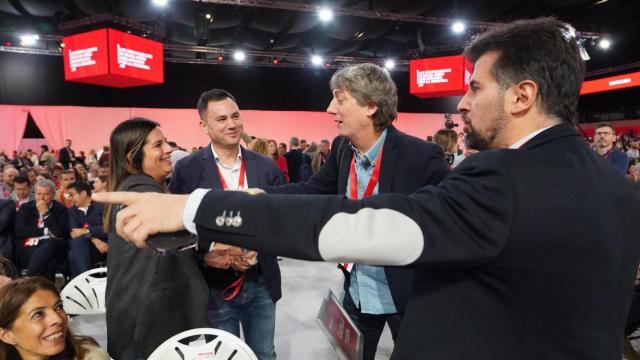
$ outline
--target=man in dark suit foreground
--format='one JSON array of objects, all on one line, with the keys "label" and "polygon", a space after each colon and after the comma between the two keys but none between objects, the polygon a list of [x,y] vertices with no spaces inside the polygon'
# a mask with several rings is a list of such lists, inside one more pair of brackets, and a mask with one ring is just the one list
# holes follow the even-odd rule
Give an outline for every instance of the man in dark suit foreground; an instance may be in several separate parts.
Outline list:
[{"label": "man in dark suit foreground", "polygon": [[[570,122],[575,110],[585,68],[575,38],[564,24],[552,18],[516,21],[489,31],[474,40],[464,52],[476,64],[469,90],[457,106],[464,119],[467,145],[483,151],[465,160],[437,187],[427,186],[410,195],[385,194],[357,201],[331,196],[250,195],[238,193],[197,190],[188,196],[107,193],[98,199],[124,203],[129,206],[118,215],[118,231],[141,247],[149,234],[187,227],[204,238],[302,259],[408,266],[417,268],[412,292],[392,359],[620,359],[624,325],[629,307],[638,255],[640,203],[626,180],[610,163],[586,147]],[[237,227],[215,222],[224,211],[242,211],[242,225]]]}]

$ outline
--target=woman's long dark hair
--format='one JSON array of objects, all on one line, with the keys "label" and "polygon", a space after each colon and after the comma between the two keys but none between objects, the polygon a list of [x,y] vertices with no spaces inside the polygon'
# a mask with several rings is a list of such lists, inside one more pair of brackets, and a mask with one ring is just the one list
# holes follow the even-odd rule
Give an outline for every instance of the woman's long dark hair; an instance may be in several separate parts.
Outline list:
[{"label": "woman's long dark hair", "polygon": [[[52,282],[42,277],[28,277],[12,281],[0,287],[0,328],[7,329],[11,329],[20,312],[21,308],[36,291],[41,290],[48,291],[55,294],[60,298],[60,293]],[[50,357],[51,360],[71,360],[77,357],[81,359],[86,351],[81,345],[85,344],[98,345],[91,337],[84,337],[74,336],[70,329],[66,329],[65,344],[65,348],[60,354]],[[0,360],[22,360],[15,346],[0,341]]]},{"label": "woman's long dark hair", "polygon": [[[110,170],[109,177],[107,183],[107,191],[118,191],[125,179],[132,175],[143,174],[143,170],[142,165],[144,157],[143,147],[149,134],[160,125],[156,122],[145,118],[137,117],[125,121],[119,124],[112,132],[110,138],[110,160],[109,164]],[[109,232],[112,205],[107,205],[104,213],[103,222],[106,232]]]}]

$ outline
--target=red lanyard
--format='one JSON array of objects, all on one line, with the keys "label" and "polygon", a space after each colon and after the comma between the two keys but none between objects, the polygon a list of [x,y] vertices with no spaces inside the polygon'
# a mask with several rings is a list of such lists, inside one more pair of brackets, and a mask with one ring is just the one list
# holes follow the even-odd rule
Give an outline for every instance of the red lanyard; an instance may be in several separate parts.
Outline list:
[{"label": "red lanyard", "polygon": [[[239,180],[238,181],[238,186],[237,190],[243,190],[244,188],[245,172],[245,164],[243,158],[241,161]],[[223,190],[229,190],[228,186],[219,168],[219,166],[216,162],[216,167]]]},{"label": "red lanyard", "polygon": [[237,279],[229,286],[222,291],[221,295],[224,301],[229,301],[236,297],[239,293],[241,289],[244,282],[244,275],[242,275]]},{"label": "red lanyard", "polygon": [[[378,182],[379,177],[383,151],[383,145],[382,145],[378,154],[377,161],[374,167],[373,172],[368,183],[362,198],[366,198],[372,195],[374,189]],[[357,176],[355,170],[355,158],[356,154],[354,153],[350,166],[350,199],[358,199]],[[351,272],[352,267],[350,263],[340,263],[339,266],[343,267],[347,272]]]},{"label": "red lanyard", "polygon": [[[379,177],[383,151],[383,146],[381,146],[374,169],[366,188],[362,198],[366,198],[372,195],[375,188],[378,182]],[[350,168],[350,199],[358,199],[357,175],[355,169],[355,160],[356,154],[354,153],[351,163]]]}]

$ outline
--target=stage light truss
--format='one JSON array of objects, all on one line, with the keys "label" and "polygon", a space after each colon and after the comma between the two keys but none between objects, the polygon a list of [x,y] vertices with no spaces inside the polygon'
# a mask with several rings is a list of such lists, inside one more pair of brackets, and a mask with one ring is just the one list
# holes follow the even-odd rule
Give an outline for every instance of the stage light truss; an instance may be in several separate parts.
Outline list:
[{"label": "stage light truss", "polygon": [[103,13],[75,20],[66,21],[58,24],[57,26],[59,30],[67,31],[86,26],[95,25],[110,22],[121,25],[133,30],[136,30],[144,34],[157,36],[162,38],[166,35],[166,31],[162,25],[158,24],[152,26],[144,24],[122,17],[107,13]]},{"label": "stage light truss", "polygon": [[[390,21],[418,23],[433,25],[450,26],[461,19],[435,17],[412,15],[377,11],[336,7],[331,9],[335,16],[348,16]],[[294,2],[290,2],[267,0],[187,0],[194,2],[215,4],[265,8],[286,10],[304,12],[317,12],[324,6]],[[469,20],[465,20],[464,23],[467,28],[485,29],[496,26],[500,26],[503,23]],[[610,36],[606,33],[588,32],[583,32],[577,31],[576,36],[580,38],[587,38],[592,39]]]}]

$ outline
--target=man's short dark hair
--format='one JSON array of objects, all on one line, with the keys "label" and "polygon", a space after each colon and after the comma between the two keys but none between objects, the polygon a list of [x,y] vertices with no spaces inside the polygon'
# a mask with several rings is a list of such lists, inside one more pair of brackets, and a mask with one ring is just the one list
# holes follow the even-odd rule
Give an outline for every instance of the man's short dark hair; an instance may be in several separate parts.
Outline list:
[{"label": "man's short dark hair", "polygon": [[201,94],[197,104],[197,109],[201,120],[206,120],[206,113],[209,102],[214,102],[221,101],[228,98],[234,102],[236,102],[235,97],[225,90],[219,89],[212,89]]},{"label": "man's short dark hair", "polygon": [[291,146],[292,145],[298,146],[300,142],[298,138],[296,137],[291,137],[290,142]]},{"label": "man's short dark hair", "polygon": [[91,194],[91,187],[89,183],[82,181],[76,181],[67,186],[67,190],[73,189],[79,194],[82,192],[86,192],[86,193],[89,197]]},{"label": "man's short dark hair", "polygon": [[25,184],[30,185],[30,182],[28,178],[24,176],[16,176],[13,181],[15,185],[16,184]]},{"label": "man's short dark hair", "polygon": [[72,174],[77,177],[76,171],[73,169],[66,169],[62,171],[61,174],[62,175],[68,174]]},{"label": "man's short dark hair", "polygon": [[610,123],[606,122],[601,122],[596,124],[595,130],[605,127],[606,127],[610,128],[615,134],[615,130],[614,128]]},{"label": "man's short dark hair", "polygon": [[543,112],[564,121],[571,122],[577,105],[579,93],[584,76],[585,68],[575,36],[570,35],[569,26],[554,18],[544,17],[530,20],[521,20],[508,24],[498,26],[476,37],[465,49],[465,55],[474,63],[483,55],[489,52],[497,52],[500,56],[493,64],[491,72],[503,91],[513,85],[525,80],[531,80],[538,85],[538,103]]}]

